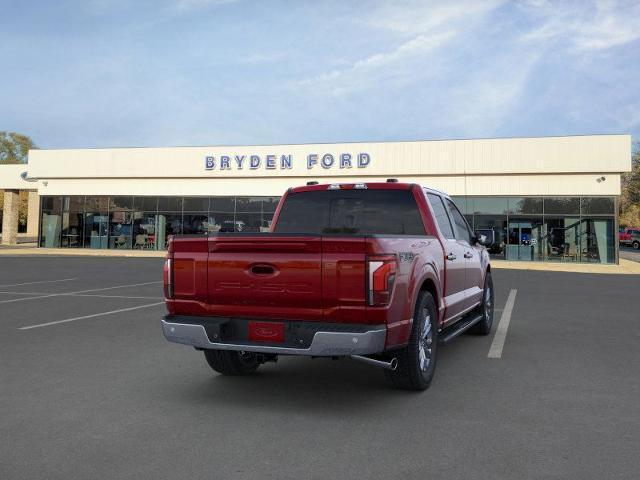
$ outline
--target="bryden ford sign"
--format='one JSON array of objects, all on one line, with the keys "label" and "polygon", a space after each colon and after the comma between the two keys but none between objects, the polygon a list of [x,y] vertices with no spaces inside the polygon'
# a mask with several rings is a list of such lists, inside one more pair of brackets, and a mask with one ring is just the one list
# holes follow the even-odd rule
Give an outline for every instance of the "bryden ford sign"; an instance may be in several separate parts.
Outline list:
[{"label": "bryden ford sign", "polygon": [[[245,169],[254,170],[262,169],[269,170],[283,170],[292,169],[294,164],[299,160],[291,154],[283,155],[231,155],[209,156],[205,156],[205,170],[241,170]],[[330,153],[320,154],[311,153],[301,160],[305,163],[308,170],[316,168],[333,169],[338,168],[343,169],[347,169],[355,167],[360,168],[367,168],[372,160],[368,153],[360,153],[356,154],[344,153],[338,155],[334,155]]]}]

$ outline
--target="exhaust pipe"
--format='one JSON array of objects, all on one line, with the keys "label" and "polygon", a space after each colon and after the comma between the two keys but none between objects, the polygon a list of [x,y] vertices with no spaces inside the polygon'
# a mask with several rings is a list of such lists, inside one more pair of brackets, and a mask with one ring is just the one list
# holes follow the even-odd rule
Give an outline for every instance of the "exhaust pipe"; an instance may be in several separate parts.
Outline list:
[{"label": "exhaust pipe", "polygon": [[375,366],[383,368],[388,370],[395,371],[398,365],[398,361],[395,357],[388,361],[377,360],[366,356],[356,355],[351,355],[350,358]]}]

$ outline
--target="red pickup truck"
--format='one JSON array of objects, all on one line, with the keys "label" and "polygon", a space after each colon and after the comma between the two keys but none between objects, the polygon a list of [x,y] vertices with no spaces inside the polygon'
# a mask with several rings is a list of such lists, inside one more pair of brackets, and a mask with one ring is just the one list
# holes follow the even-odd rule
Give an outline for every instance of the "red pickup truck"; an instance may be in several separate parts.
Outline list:
[{"label": "red pickup truck", "polygon": [[310,185],[289,189],[280,200],[269,233],[213,233],[206,236],[176,236],[169,243],[164,270],[164,287],[168,314],[162,320],[163,333],[169,341],[189,345],[203,351],[210,368],[222,374],[237,375],[251,374],[264,362],[277,360],[277,355],[302,355],[314,357],[348,357],[382,367],[389,381],[398,388],[424,390],[430,385],[435,369],[438,344],[444,344],[467,330],[488,335],[493,321],[494,296],[489,256],[484,245],[491,245],[495,240],[473,233],[452,200],[440,191],[390,180],[385,183]]},{"label": "red pickup truck", "polygon": [[640,228],[634,227],[629,228],[621,228],[619,232],[619,242],[620,246],[628,246],[632,247],[637,250],[640,249]]}]

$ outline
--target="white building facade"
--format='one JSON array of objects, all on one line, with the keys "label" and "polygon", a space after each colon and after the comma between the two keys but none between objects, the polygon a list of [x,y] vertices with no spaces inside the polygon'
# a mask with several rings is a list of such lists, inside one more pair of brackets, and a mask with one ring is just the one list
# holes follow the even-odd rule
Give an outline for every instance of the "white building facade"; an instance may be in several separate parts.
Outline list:
[{"label": "white building facade", "polygon": [[45,247],[150,249],[164,249],[169,234],[267,230],[279,198],[288,187],[315,181],[322,183],[375,182],[392,178],[433,187],[451,194],[473,229],[493,229],[498,239],[491,252],[497,258],[516,260],[593,262],[612,263],[617,261],[617,200],[620,194],[621,174],[631,169],[631,139],[629,135],[598,135],[588,136],[295,145],[41,150],[30,151],[28,164],[2,172],[6,166],[0,166],[0,188],[36,190],[40,198],[38,245]]}]

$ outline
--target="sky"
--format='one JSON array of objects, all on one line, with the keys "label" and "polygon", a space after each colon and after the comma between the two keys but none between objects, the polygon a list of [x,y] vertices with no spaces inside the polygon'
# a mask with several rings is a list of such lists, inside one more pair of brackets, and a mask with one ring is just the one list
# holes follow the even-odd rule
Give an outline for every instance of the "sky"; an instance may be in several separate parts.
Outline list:
[{"label": "sky", "polygon": [[331,1],[313,0],[112,0],[56,1],[0,0],[0,129],[29,134],[40,148],[80,148],[134,146],[236,145],[441,139],[625,133],[640,141],[640,0],[623,1],[467,0],[450,1],[354,0]]}]

